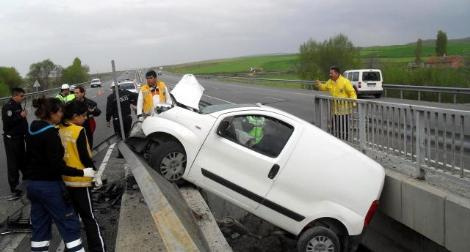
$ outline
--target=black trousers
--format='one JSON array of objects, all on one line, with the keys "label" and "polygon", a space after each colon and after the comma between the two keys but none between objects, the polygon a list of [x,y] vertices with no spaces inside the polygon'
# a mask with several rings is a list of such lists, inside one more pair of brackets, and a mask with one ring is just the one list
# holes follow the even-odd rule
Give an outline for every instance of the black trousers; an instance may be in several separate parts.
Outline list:
[{"label": "black trousers", "polygon": [[68,192],[71,199],[74,207],[81,219],[84,225],[87,239],[88,251],[94,252],[101,251],[105,251],[105,246],[99,226],[97,221],[93,213],[92,203],[91,198],[90,191],[88,187],[67,187]]},{"label": "black trousers", "polygon": [[[132,117],[130,116],[125,116],[124,118],[123,116],[124,133],[126,138],[128,137],[132,126]],[[113,126],[115,133],[117,136],[121,136],[119,119],[117,118],[113,118]]]},{"label": "black trousers", "polygon": [[25,140],[23,136],[17,137],[12,137],[4,136],[4,142],[7,161],[8,175],[8,180],[11,192],[15,192],[19,183],[20,171],[22,172],[25,164],[24,159],[25,161]]},{"label": "black trousers", "polygon": [[349,134],[349,121],[350,117],[349,113],[344,115],[333,115],[332,122],[332,132],[334,136],[340,139],[344,140],[348,140]]}]

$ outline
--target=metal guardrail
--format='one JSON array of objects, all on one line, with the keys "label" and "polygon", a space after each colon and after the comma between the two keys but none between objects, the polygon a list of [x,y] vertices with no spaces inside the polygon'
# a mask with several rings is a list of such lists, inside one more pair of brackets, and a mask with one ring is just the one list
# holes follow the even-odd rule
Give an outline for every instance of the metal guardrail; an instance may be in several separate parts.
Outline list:
[{"label": "metal guardrail", "polygon": [[[40,91],[27,93],[25,94],[25,98],[23,102],[25,104],[31,104],[32,100],[33,99],[42,95],[47,96],[49,96],[54,93],[56,94],[60,91],[60,87],[56,87],[58,88],[54,88]],[[6,97],[1,97],[0,100],[0,106],[3,106],[10,98],[10,96]],[[69,85],[82,85],[90,82],[88,81],[80,83],[72,84]]]},{"label": "metal guardrail", "polygon": [[442,93],[453,95],[453,103],[457,103],[457,95],[470,95],[470,88],[449,87],[427,86],[416,86],[408,85],[388,84],[384,84],[384,95],[387,96],[387,90],[399,90],[400,94],[400,99],[403,99],[405,91],[412,91],[417,92],[418,96],[418,100],[421,100],[421,94],[425,92],[430,93],[438,93],[438,102],[440,103],[442,100]]},{"label": "metal guardrail", "polygon": [[366,152],[369,148],[402,157],[415,163],[419,169],[420,176],[424,174],[424,169],[428,167],[451,173],[460,177],[470,177],[470,111],[456,110],[422,106],[365,100],[340,99],[322,95],[314,95],[314,124],[337,137],[354,145]]},{"label": "metal guardrail", "polygon": [[154,170],[152,169],[134,153],[129,148],[125,143],[121,141],[118,146],[128,165],[139,187],[160,235],[163,241],[166,251],[210,251],[207,242],[195,221],[191,211],[185,202],[176,186],[165,179]]},{"label": "metal guardrail", "polygon": [[[453,103],[457,103],[457,95],[466,95],[470,96],[470,88],[451,87],[431,86],[404,85],[395,84],[383,84],[382,86],[384,89],[384,96],[387,96],[387,90],[399,90],[401,99],[405,98],[404,97],[404,92],[409,91],[413,92],[417,92],[419,101],[422,97],[422,93],[437,93],[438,97],[438,103],[442,102],[442,94],[448,94],[453,95]],[[202,75],[198,75],[198,77],[207,78],[214,78],[212,77],[227,79],[241,80],[253,82],[256,81],[279,82],[288,83],[299,83],[305,85],[313,85],[314,81],[308,80],[290,80],[286,79],[264,78],[254,78],[231,76],[220,76]]]}]

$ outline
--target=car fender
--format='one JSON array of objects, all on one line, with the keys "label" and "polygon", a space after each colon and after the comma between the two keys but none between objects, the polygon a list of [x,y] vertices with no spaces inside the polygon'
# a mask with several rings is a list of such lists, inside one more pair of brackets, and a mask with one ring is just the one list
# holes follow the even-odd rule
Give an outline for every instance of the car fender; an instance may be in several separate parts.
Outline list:
[{"label": "car fender", "polygon": [[156,116],[148,117],[143,121],[142,125],[142,129],[146,137],[155,133],[165,133],[170,135],[176,138],[182,144],[187,156],[187,165],[184,176],[185,177],[188,173],[202,144],[204,139],[200,139],[195,133],[186,127],[180,124],[170,120]]},{"label": "car fender", "polygon": [[325,201],[320,204],[314,205],[313,204],[311,209],[313,214],[308,216],[303,220],[297,233],[299,233],[307,226],[311,223],[317,220],[325,218],[329,218],[337,220],[342,223],[345,227],[349,235],[358,235],[362,232],[364,225],[364,218],[353,211],[339,204],[329,201]]}]

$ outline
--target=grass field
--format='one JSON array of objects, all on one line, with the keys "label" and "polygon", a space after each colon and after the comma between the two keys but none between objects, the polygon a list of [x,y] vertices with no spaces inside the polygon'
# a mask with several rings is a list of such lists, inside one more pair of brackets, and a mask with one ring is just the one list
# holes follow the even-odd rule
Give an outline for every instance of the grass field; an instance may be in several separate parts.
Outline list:
[{"label": "grass field", "polygon": [[[362,67],[367,67],[367,63],[370,58],[375,58],[378,62],[384,74],[385,83],[425,85],[437,85],[470,87],[470,79],[469,70],[445,69],[419,69],[411,72],[407,67],[407,64],[414,61],[414,51],[416,46],[415,42],[403,45],[379,46],[360,48],[360,56],[364,66]],[[297,54],[274,54],[272,55],[260,55],[198,62],[169,66],[165,66],[165,71],[180,73],[189,73],[207,75],[249,76],[249,70],[251,66],[261,70],[255,77],[286,79],[300,79],[296,73],[296,67],[299,61]],[[470,38],[465,39],[449,40],[447,49],[449,55],[459,55],[470,56]],[[423,54],[422,59],[426,60],[434,55],[434,40],[425,40],[423,43]]]}]

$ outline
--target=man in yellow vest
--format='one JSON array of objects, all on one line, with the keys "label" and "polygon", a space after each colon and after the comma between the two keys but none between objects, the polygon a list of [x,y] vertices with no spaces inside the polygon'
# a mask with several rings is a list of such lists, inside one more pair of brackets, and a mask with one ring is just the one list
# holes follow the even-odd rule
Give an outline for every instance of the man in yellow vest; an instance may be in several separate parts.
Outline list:
[{"label": "man in yellow vest", "polygon": [[[346,78],[341,75],[339,67],[332,66],[329,71],[329,75],[330,79],[325,83],[322,84],[318,79],[316,82],[316,87],[321,91],[329,91],[330,95],[335,98],[342,98],[357,99],[356,93],[350,81]],[[333,101],[332,108],[333,117],[331,122],[332,126],[333,135],[339,138],[346,140],[348,139],[349,123],[350,117],[354,104],[353,102],[346,100],[339,99]]]},{"label": "man in yellow vest", "polygon": [[141,122],[146,116],[154,115],[154,108],[160,105],[171,105],[171,100],[170,95],[166,86],[164,82],[157,79],[157,75],[155,71],[151,70],[146,73],[146,77],[147,83],[142,85],[139,92],[137,103],[137,110],[136,112],[139,119]]}]

